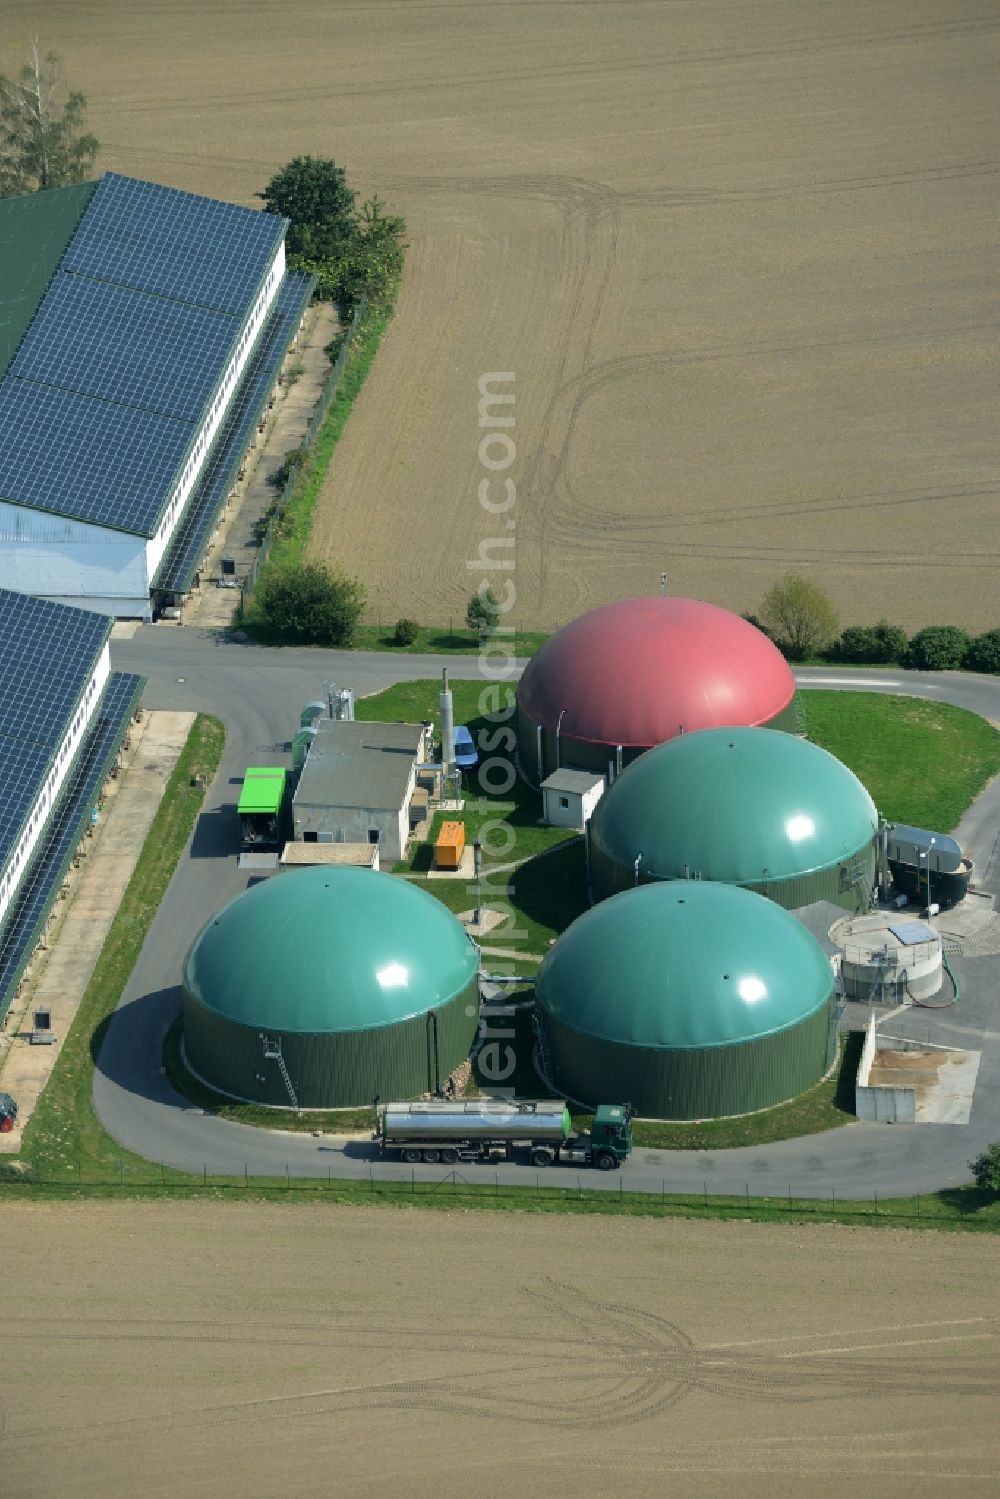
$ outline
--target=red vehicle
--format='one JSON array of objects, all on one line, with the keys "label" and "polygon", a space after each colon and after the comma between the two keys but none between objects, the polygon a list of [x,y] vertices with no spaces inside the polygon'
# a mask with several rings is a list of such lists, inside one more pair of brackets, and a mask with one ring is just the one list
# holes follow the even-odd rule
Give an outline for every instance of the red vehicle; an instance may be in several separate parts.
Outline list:
[{"label": "red vehicle", "polygon": [[0,1092],[0,1133],[9,1133],[13,1131],[18,1112],[17,1104],[9,1094]]}]

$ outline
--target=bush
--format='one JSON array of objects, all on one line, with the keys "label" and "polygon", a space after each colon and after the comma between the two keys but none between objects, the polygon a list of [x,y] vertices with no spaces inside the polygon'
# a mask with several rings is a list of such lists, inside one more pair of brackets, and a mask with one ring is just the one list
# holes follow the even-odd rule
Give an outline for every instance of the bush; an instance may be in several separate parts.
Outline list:
[{"label": "bush", "polygon": [[420,631],[420,627],[416,620],[405,617],[398,619],[394,628],[393,641],[396,646],[412,646],[418,638]]},{"label": "bush", "polygon": [[323,564],[306,563],[293,566],[275,567],[265,571],[253,600],[254,612],[262,624],[287,643],[308,644],[347,647],[351,645],[365,603],[365,592],[360,582],[335,573]]},{"label": "bush", "polygon": [[500,612],[499,601],[490,586],[473,594],[469,601],[466,612],[466,623],[468,628],[477,632],[484,639],[492,635],[499,624]]},{"label": "bush", "polygon": [[1000,1195],[1000,1144],[994,1143],[970,1163],[976,1185],[979,1189]]},{"label": "bush", "polygon": [[905,665],[911,669],[937,671],[960,669],[964,665],[970,646],[970,638],[966,632],[954,626],[931,626],[920,630],[911,640],[906,654]]},{"label": "bush", "polygon": [[965,663],[968,669],[978,672],[1000,674],[1000,629],[995,629],[979,636],[971,642]]},{"label": "bush", "polygon": [[759,616],[751,612],[744,612],[741,616],[745,621],[767,637],[771,638],[769,631]]},{"label": "bush", "polygon": [[790,660],[801,660],[822,650],[836,636],[839,622],[835,607],[819,587],[804,577],[789,573],[771,587],[762,602],[759,613],[764,630]]},{"label": "bush", "polygon": [[883,620],[872,626],[852,626],[845,629],[833,647],[832,653],[838,660],[857,663],[901,663],[906,657],[908,646],[908,638],[905,632]]}]

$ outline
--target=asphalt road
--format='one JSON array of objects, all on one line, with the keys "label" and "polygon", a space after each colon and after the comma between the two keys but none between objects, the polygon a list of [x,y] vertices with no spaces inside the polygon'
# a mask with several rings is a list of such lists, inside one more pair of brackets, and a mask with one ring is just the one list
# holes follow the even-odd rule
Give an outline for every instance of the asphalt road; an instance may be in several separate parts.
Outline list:
[{"label": "asphalt road", "polygon": [[[105,1038],[94,1075],[94,1105],[108,1132],[130,1151],[175,1168],[221,1174],[324,1176],[410,1178],[415,1169],[380,1160],[368,1143],[332,1141],[250,1128],[206,1115],[176,1094],[160,1071],[161,1041],[177,1013],[179,962],[208,916],[247,886],[233,853],[233,815],[244,766],[286,752],[302,706],[332,681],[365,695],[397,681],[437,675],[445,665],[454,679],[478,677],[476,658],[268,649],[226,642],[210,633],[143,626],[131,640],[113,641],[112,668],[142,673],[149,679],[143,702],[150,708],[199,709],[215,713],[227,725],[226,751],[185,857],[181,860]],[[1000,1134],[1000,1029],[994,995],[1000,992],[1000,960],[977,959],[964,964],[962,1006],[935,1020],[948,1044],[982,1049],[983,1057],[971,1124],[892,1127],[859,1123],[822,1135],[746,1149],[705,1153],[636,1151],[621,1179],[631,1189],[679,1191],[750,1192],[852,1198],[929,1191],[968,1180],[968,1159]],[[1000,681],[961,674],[810,670],[797,673],[801,686],[911,694],[959,704],[1000,723]],[[1000,777],[987,790],[959,826],[964,845],[982,868],[1000,831]],[[462,1176],[471,1181],[532,1183],[538,1175],[532,1168],[507,1163],[498,1169],[463,1165]],[[607,1188],[604,1174],[554,1169],[544,1179]],[[441,1168],[416,1167],[417,1179],[439,1179]]]}]

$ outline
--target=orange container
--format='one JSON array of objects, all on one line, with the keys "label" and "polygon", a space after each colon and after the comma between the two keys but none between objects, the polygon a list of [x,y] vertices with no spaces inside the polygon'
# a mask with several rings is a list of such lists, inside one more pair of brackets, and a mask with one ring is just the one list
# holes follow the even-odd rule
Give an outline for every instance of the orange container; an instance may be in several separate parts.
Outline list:
[{"label": "orange container", "polygon": [[465,832],[464,823],[455,820],[443,823],[435,845],[435,866],[440,869],[459,869],[465,845]]}]

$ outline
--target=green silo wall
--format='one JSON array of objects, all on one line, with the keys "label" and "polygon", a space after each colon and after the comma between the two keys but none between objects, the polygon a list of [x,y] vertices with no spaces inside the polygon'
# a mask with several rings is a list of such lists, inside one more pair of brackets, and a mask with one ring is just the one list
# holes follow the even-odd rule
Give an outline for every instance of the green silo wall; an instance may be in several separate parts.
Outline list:
[{"label": "green silo wall", "polygon": [[[874,840],[869,840],[858,849],[842,856],[833,865],[786,879],[755,882],[732,881],[742,888],[758,893],[786,909],[793,910],[818,901],[828,901],[852,913],[867,911],[876,873],[876,846]],[[598,902],[634,886],[634,866],[621,863],[601,849],[591,847],[589,877],[594,902]],[[640,884],[656,883],[661,877],[640,868]],[[669,880],[677,876],[664,876]]]},{"label": "green silo wall", "polygon": [[719,1118],[758,1111],[792,1099],[816,1083],[828,1069],[835,1055],[836,1035],[833,1019],[834,996],[832,989],[829,999],[803,1021],[778,1033],[742,1043],[698,1050],[658,1049],[622,1045],[581,1034],[546,1016],[545,1023],[554,1085],[573,1099],[592,1106],[602,1102],[629,1102],[640,1117],[680,1120]]},{"label": "green silo wall", "polygon": [[[558,764],[556,754],[556,737],[553,730],[542,728],[543,779],[560,767],[589,770],[602,774],[607,774],[609,760],[614,762],[616,755],[615,746],[575,739],[565,734],[560,736]],[[537,726],[518,705],[517,714],[517,745],[519,766],[523,777],[532,785],[539,785],[538,766]],[[798,728],[795,697],[778,715],[759,726],[792,733]],[[623,748],[622,761],[623,768],[630,764],[651,746]]]},{"label": "green silo wall", "polygon": [[[377,1094],[384,1099],[411,1099],[434,1088],[433,1024],[425,1014],[393,1025],[355,1032],[310,1034],[281,1033],[282,1054],[302,1109],[364,1107]],[[276,1060],[264,1060],[261,1031],[229,1021],[183,990],[184,1052],[188,1067],[210,1087],[238,1099],[276,1107],[289,1107],[290,1099]],[[479,1009],[477,978],[451,1000],[436,1007],[440,1081],[468,1057],[477,1028]]]}]

